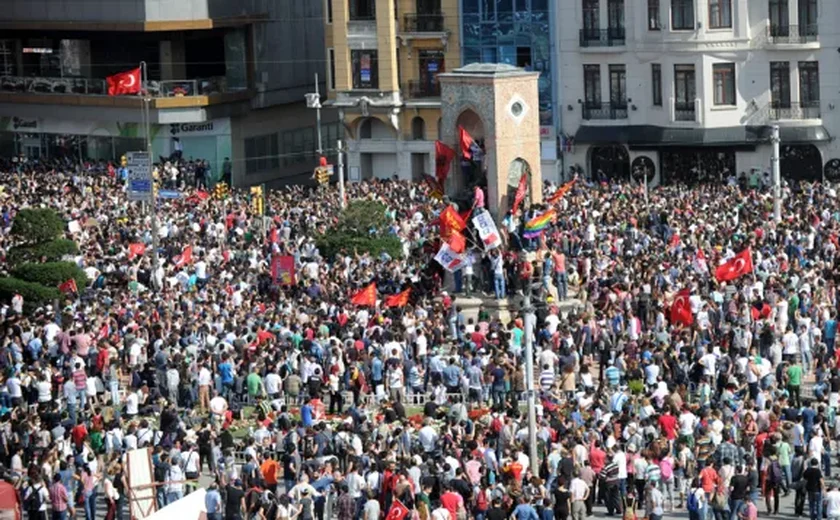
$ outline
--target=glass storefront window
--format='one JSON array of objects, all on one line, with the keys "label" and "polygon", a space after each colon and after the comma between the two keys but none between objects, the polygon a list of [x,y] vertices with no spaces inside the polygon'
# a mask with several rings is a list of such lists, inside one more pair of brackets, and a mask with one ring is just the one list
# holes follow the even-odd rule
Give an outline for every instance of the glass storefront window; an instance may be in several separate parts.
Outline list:
[{"label": "glass storefront window", "polygon": [[462,0],[464,16],[462,17],[463,31],[462,63],[505,63],[542,73],[538,85],[540,101],[540,125],[550,127],[553,123],[553,83],[551,61],[551,24],[548,0]]},{"label": "glass storefront window", "polygon": [[113,144],[113,139],[109,136],[88,136],[86,142],[86,153],[88,158],[98,160],[108,160],[116,158],[114,153]]}]

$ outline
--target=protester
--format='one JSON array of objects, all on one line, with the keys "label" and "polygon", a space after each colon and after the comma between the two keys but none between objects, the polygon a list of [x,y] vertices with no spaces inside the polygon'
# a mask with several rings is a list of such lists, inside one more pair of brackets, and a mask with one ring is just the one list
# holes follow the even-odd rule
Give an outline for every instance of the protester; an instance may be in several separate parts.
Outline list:
[{"label": "protester", "polygon": [[[581,177],[561,188],[547,184],[543,204],[522,203],[500,223],[502,239],[486,241],[474,221],[488,206],[483,189],[472,185],[454,207],[434,197],[428,186],[393,180],[373,180],[347,185],[347,200],[381,201],[387,234],[398,238],[402,251],[374,254],[349,246],[328,257],[318,240],[340,217],[337,189],[293,187],[266,192],[265,220],[258,218],[248,192],[204,189],[213,181],[205,161],[179,156],[157,165],[158,179],[182,198],[160,200],[156,207],[159,267],[153,266],[152,213],[127,200],[125,179],[101,163],[0,161],[0,251],[8,261],[16,245],[11,231],[17,211],[30,206],[52,207],[67,222],[66,238],[77,242],[80,251],[67,257],[86,272],[90,282],[49,305],[33,305],[21,294],[0,303],[0,457],[22,492],[23,510],[33,518],[74,516],[73,504],[83,504],[86,519],[95,519],[99,500],[109,518],[122,518],[132,482],[124,461],[126,451],[151,447],[157,504],[160,509],[211,481],[204,504],[211,519],[379,519],[504,520],[584,519],[597,506],[630,519],[643,507],[649,520],[675,513],[695,520],[755,518],[760,492],[771,514],[779,511],[779,496],[794,489],[797,512],[808,498],[813,520],[838,493],[826,492],[840,391],[835,342],[837,330],[840,204],[831,185],[785,186],[782,221],[773,220],[771,193],[736,183],[651,188],[647,201],[635,185],[590,183]],[[525,355],[533,347],[537,438],[533,456],[522,402],[528,395]],[[462,219],[466,266],[434,259],[455,233],[447,227]],[[279,278],[277,257],[288,262]]]}]

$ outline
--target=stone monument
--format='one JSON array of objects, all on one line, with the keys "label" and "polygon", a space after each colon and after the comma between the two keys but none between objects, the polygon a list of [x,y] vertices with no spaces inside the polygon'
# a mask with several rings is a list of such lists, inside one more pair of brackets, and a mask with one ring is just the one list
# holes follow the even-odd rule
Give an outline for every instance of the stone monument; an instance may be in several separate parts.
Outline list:
[{"label": "stone monument", "polygon": [[470,187],[461,170],[460,163],[459,126],[463,127],[478,143],[484,142],[480,166],[486,175],[486,205],[497,221],[503,218],[512,205],[520,177],[526,174],[529,178],[525,204],[542,201],[542,180],[540,168],[539,106],[537,85],[539,73],[504,64],[472,64],[440,75],[442,120],[441,125],[441,140],[458,153],[446,182],[446,193],[452,194]]}]

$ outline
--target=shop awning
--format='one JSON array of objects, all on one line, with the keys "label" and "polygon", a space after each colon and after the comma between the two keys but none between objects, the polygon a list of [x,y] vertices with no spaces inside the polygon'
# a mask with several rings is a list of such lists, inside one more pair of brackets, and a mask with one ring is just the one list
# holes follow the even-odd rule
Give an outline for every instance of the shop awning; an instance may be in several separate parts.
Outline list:
[{"label": "shop awning", "polygon": [[[752,147],[769,141],[771,128],[767,126],[747,126],[708,128],[693,128],[665,127],[650,125],[606,126],[584,126],[580,127],[575,135],[575,143],[598,145],[623,144],[636,148],[684,146],[689,147],[731,146],[738,147]],[[785,126],[780,128],[780,136],[783,143],[809,143],[829,140],[828,131],[822,126]]]}]

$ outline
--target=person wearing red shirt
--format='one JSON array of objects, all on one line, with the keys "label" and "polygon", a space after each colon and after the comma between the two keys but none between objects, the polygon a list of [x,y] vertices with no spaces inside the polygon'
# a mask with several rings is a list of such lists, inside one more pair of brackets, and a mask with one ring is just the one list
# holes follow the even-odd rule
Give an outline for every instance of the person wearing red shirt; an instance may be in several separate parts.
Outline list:
[{"label": "person wearing red shirt", "polygon": [[456,520],[458,518],[457,514],[459,509],[464,507],[463,499],[459,493],[453,491],[448,483],[443,485],[443,492],[440,497],[441,506],[448,510],[452,520]]},{"label": "person wearing red shirt", "polygon": [[673,416],[669,407],[664,411],[666,412],[659,417],[659,425],[668,440],[672,443],[676,438],[677,419]]},{"label": "person wearing red shirt", "polygon": [[719,484],[720,478],[713,466],[707,464],[699,474],[699,476],[702,487],[707,496],[707,500],[711,500],[711,495]]},{"label": "person wearing red shirt", "polygon": [[88,432],[83,420],[84,419],[79,418],[76,425],[71,431],[71,436],[76,446],[77,450],[81,450],[83,443],[87,436]]}]

